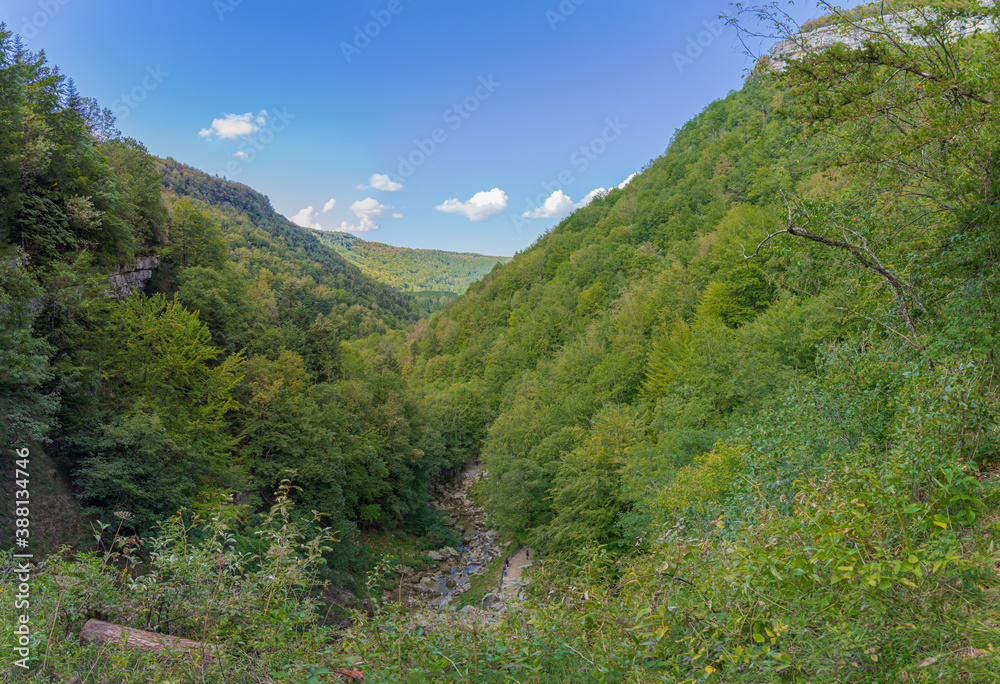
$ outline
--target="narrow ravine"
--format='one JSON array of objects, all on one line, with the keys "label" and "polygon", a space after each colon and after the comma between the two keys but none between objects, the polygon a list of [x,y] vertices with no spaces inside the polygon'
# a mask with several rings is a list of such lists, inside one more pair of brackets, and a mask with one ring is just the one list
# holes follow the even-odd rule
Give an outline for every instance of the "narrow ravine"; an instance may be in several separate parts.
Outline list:
[{"label": "narrow ravine", "polygon": [[485,574],[489,563],[504,553],[498,534],[487,527],[485,511],[469,499],[469,489],[484,475],[481,464],[469,464],[464,470],[457,487],[440,492],[430,503],[433,507],[449,515],[449,526],[454,526],[463,536],[463,543],[455,547],[446,547],[427,553],[429,560],[440,564],[436,568],[423,572],[414,571],[407,566],[402,566],[397,589],[386,594],[386,598],[396,601],[404,607],[422,611],[440,612],[454,606],[457,597],[471,589],[471,581],[474,576]]}]

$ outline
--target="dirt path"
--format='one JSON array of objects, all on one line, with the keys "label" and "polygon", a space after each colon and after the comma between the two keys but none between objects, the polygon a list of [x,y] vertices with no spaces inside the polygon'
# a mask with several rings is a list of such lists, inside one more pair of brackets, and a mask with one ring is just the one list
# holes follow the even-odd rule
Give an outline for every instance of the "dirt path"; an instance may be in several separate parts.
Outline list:
[{"label": "dirt path", "polygon": [[516,598],[518,592],[522,584],[521,576],[523,570],[531,566],[532,562],[531,557],[534,551],[532,548],[525,547],[518,550],[510,559],[510,563],[507,569],[507,574],[503,579],[503,592],[504,600],[510,600]]}]

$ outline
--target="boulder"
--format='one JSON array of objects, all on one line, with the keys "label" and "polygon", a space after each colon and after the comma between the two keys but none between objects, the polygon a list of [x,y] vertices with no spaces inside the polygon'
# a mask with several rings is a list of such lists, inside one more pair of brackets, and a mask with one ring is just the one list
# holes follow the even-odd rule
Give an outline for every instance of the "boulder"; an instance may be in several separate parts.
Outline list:
[{"label": "boulder", "polygon": [[430,551],[427,555],[430,560],[436,562],[440,562],[444,560],[444,556],[439,553],[434,551]]},{"label": "boulder", "polygon": [[442,596],[436,599],[429,601],[427,605],[430,608],[434,610],[439,611],[443,610],[451,602],[452,598],[449,594],[449,596]]},{"label": "boulder", "polygon": [[497,594],[493,593],[488,593],[482,598],[481,603],[482,607],[486,609],[490,609],[495,607],[502,601],[502,597]]}]

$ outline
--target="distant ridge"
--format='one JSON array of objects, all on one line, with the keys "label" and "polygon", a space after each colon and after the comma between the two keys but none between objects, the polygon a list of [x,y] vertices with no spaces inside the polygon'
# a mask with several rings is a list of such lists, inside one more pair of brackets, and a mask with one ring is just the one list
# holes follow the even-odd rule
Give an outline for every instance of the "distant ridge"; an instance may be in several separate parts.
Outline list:
[{"label": "distant ridge", "polygon": [[363,240],[349,233],[313,230],[320,240],[375,280],[406,292],[448,292],[463,294],[472,283],[482,279],[497,265],[511,261],[510,257],[484,255],[473,253],[399,247]]}]

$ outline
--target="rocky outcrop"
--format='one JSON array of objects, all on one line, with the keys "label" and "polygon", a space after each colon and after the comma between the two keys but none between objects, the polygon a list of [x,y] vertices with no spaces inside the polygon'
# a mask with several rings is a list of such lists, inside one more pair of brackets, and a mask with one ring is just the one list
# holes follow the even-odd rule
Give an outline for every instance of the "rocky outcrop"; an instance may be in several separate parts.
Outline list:
[{"label": "rocky outcrop", "polygon": [[[877,24],[877,18],[864,19],[854,25],[829,25],[802,32],[790,39],[778,42],[769,51],[766,64],[768,70],[780,71],[786,69],[789,61],[801,58],[809,53],[823,50],[838,44],[853,49],[862,48],[866,40],[873,39],[875,31],[892,33],[900,42],[915,45],[924,44],[924,39],[913,35],[913,29],[922,23],[919,15],[914,9],[885,19],[885,25]],[[996,28],[990,18],[980,17],[962,21],[951,21],[948,28],[956,39],[970,36],[976,33],[993,32]]]},{"label": "rocky outcrop", "polygon": [[[124,299],[130,296],[135,292],[141,292],[152,276],[153,270],[159,266],[162,261],[159,255],[135,258],[134,263],[119,266],[108,275],[108,294],[117,299]],[[28,303],[28,308],[34,313],[39,313],[44,309],[48,301],[48,296],[33,297]],[[13,264],[17,268],[22,268],[21,264],[13,257],[9,257],[0,264],[5,266]],[[0,314],[6,313],[7,309],[0,303]],[[76,292],[82,291],[81,287],[76,287]]]},{"label": "rocky outcrop", "polygon": [[152,275],[153,269],[157,268],[161,261],[160,256],[147,256],[134,259],[134,263],[120,266],[109,275],[108,283],[113,296],[118,299],[124,299],[136,292],[142,292]]},{"label": "rocky outcrop", "polygon": [[469,499],[468,490],[479,478],[481,474],[479,467],[471,467],[464,473],[460,486],[454,490],[441,492],[430,504],[438,510],[445,511],[451,516],[445,524],[463,535],[463,544],[455,548],[448,546],[429,552],[426,558],[437,566],[426,572],[403,571],[400,578],[399,588],[385,595],[386,600],[398,600],[402,603],[420,605],[427,611],[440,612],[449,608],[454,598],[470,590],[472,577],[484,574],[489,563],[501,555],[503,549],[500,544],[495,531],[486,529],[485,512]]}]

